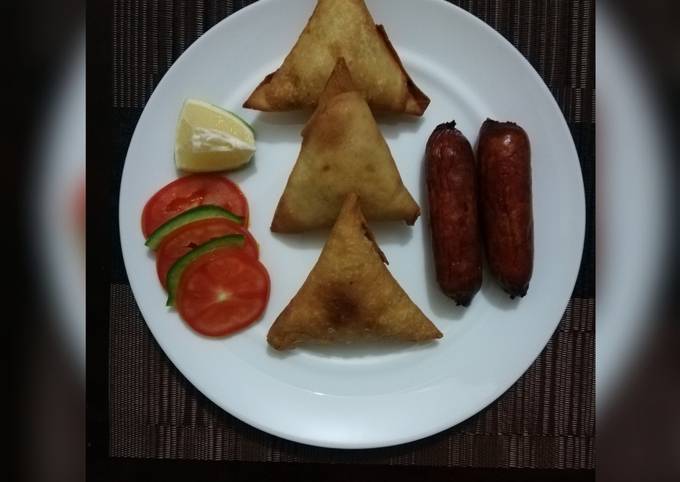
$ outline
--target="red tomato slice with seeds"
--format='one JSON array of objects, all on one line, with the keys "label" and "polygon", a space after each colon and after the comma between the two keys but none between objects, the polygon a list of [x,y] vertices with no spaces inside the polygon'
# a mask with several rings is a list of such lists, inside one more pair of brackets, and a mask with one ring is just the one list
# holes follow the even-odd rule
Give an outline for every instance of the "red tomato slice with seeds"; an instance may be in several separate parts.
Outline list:
[{"label": "red tomato slice with seeds", "polygon": [[175,262],[194,248],[216,238],[232,234],[240,234],[244,236],[244,244],[241,250],[255,259],[259,257],[258,244],[249,232],[242,226],[226,218],[209,218],[190,223],[170,233],[161,243],[156,253],[157,257],[157,272],[162,285],[166,287],[167,273]]},{"label": "red tomato slice with seeds", "polygon": [[263,265],[257,260],[239,250],[228,248],[219,248],[202,256],[188,266],[182,275],[177,292],[176,306],[183,319],[196,331],[206,336],[222,336],[230,334],[247,326],[260,318],[268,302],[270,287],[269,275]]},{"label": "red tomato slice with seeds", "polygon": [[237,185],[225,177],[215,174],[198,174],[182,177],[170,183],[157,192],[145,205],[142,215],[142,230],[145,237],[147,237],[165,222],[188,209],[201,205],[207,204],[219,206],[243,218],[243,225],[247,227],[248,215],[248,206],[246,198]]}]

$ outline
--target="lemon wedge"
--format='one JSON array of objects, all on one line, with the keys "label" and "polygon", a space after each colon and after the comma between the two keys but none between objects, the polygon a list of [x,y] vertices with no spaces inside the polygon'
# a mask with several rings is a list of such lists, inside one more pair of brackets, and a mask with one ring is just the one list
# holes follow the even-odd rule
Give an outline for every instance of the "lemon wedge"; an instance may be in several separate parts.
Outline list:
[{"label": "lemon wedge", "polygon": [[176,129],[175,154],[176,167],[181,170],[191,172],[210,172],[236,169],[248,163],[255,152],[255,141],[253,129],[243,120],[233,113],[197,99],[187,99],[182,109]]}]

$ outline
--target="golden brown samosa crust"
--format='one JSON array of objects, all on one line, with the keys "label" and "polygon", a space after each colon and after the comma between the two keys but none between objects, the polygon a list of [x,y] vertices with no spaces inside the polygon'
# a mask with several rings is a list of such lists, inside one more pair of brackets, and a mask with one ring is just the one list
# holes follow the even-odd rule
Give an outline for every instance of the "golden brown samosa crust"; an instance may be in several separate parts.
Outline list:
[{"label": "golden brown samosa crust", "polygon": [[402,220],[412,225],[420,214],[420,208],[405,187],[386,143],[378,129],[367,105],[357,92],[346,92],[338,95],[329,101],[326,109],[315,114],[305,129],[300,153],[278,205],[271,228],[275,232],[301,232],[333,225],[347,193],[356,191],[361,197],[362,208],[369,220],[397,221]]},{"label": "golden brown samosa crust", "polygon": [[[302,131],[303,141],[299,155],[277,207],[271,227],[273,232],[292,233],[333,226],[347,193],[354,192],[359,195],[363,212],[369,220],[397,221],[402,220],[412,225],[420,214],[420,208],[404,185],[386,142],[379,130],[371,111],[360,93],[352,90],[352,80],[340,59],[334,73],[327,83],[328,91],[322,94],[322,102]],[[326,95],[330,92],[340,92],[333,96]]]},{"label": "golden brown samosa crust", "polygon": [[429,106],[430,100],[416,85],[406,72],[401,60],[393,46],[387,34],[383,25],[377,25],[376,27],[380,35],[383,39],[394,59],[399,65],[406,76],[407,88],[409,95],[406,100],[404,108],[404,113],[421,116]]},{"label": "golden brown samosa crust", "polygon": [[301,35],[279,69],[266,77],[244,103],[244,107],[265,111],[284,111],[316,107],[323,88],[339,58],[344,57],[358,87],[373,110],[422,115],[430,101],[413,83],[392,46],[382,26],[376,26],[363,0],[318,0],[316,7]]},{"label": "golden brown samosa crust", "polygon": [[358,91],[352,79],[351,74],[343,57],[340,57],[337,61],[335,66],[319,98],[317,107],[300,134],[305,137],[308,126],[314,125],[313,118],[317,113],[325,111],[328,104],[335,96],[347,92]]},{"label": "golden brown samosa crust", "polygon": [[304,343],[326,344],[344,342],[383,340],[410,342],[421,342],[440,338],[442,334],[411,300],[386,268],[384,255],[377,246],[362,214],[357,194],[349,194],[317,262],[302,287],[270,328],[267,339],[270,345],[281,351]]}]

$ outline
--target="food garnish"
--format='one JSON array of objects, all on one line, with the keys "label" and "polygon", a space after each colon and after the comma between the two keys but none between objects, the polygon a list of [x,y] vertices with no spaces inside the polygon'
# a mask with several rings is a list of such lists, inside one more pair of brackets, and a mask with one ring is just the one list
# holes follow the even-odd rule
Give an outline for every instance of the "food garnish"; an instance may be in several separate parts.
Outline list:
[{"label": "food garnish", "polygon": [[142,229],[144,236],[148,238],[153,232],[170,219],[185,211],[200,205],[211,205],[220,207],[243,219],[243,224],[248,226],[248,206],[246,198],[237,185],[222,175],[214,174],[197,174],[182,177],[171,182],[162,188],[147,201],[142,214]]},{"label": "food garnish", "polygon": [[254,132],[251,126],[235,114],[211,104],[195,99],[187,99],[184,104],[179,119],[176,132],[175,155],[176,168],[188,172],[213,172],[238,169],[250,161],[256,150]]}]

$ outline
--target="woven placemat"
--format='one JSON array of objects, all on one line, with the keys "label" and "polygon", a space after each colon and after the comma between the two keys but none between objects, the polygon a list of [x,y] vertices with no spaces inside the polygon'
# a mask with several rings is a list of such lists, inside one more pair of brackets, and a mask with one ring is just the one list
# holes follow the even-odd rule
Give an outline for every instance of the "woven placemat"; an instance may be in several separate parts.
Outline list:
[{"label": "woven placemat", "polygon": [[[372,463],[379,464],[446,466],[560,468],[588,469],[594,467],[595,390],[594,385],[594,175],[595,128],[594,49],[594,1],[479,1],[451,1],[481,18],[507,38],[525,55],[549,86],[567,120],[579,152],[586,191],[587,216],[586,239],[581,269],[572,298],[556,333],[533,365],[504,395],[476,416],[442,433],[414,443],[385,449],[353,451],[329,450],[289,442],[254,429],[219,409],[188,383],[157,346],[143,320],[128,285],[117,239],[114,239],[110,320],[110,456],[117,457],[260,461]],[[253,1],[185,0],[114,0],[113,5],[113,108],[118,134],[114,183],[119,181],[127,146],[143,106],[164,73],[189,44],[218,21]],[[112,214],[119,200],[111,199]]]}]

